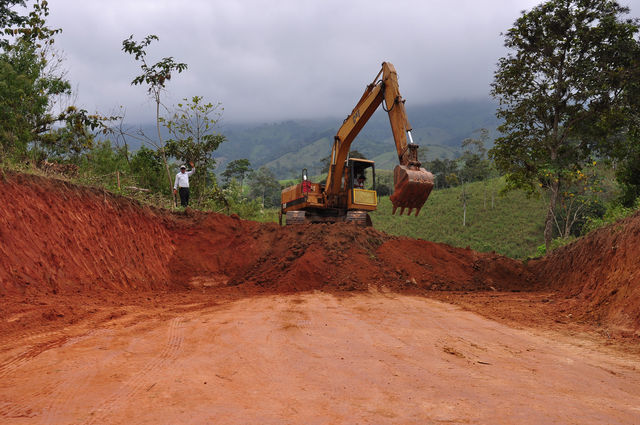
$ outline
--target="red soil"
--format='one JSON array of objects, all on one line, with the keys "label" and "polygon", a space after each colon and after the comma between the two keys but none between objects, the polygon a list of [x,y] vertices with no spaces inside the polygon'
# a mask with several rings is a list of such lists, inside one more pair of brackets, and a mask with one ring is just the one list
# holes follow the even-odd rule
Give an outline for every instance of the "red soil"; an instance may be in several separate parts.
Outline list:
[{"label": "red soil", "polygon": [[571,311],[583,319],[609,325],[627,333],[638,333],[640,329],[640,212],[635,215],[592,233],[587,237],[553,252],[548,256],[531,264],[531,268],[540,276],[539,280],[571,303]]},{"label": "red soil", "polygon": [[[543,299],[545,315],[573,312],[585,323],[609,325],[640,336],[640,274],[637,259],[640,253],[640,214],[628,219],[527,265],[495,254],[481,253],[426,241],[393,237],[369,228],[359,228],[346,224],[327,224],[282,228],[275,224],[260,224],[222,215],[190,211],[180,214],[145,207],[132,200],[97,189],[75,186],[65,182],[28,175],[6,175],[0,184],[0,294],[6,301],[0,309],[0,315],[24,311],[28,321],[2,322],[0,330],[9,331],[17,326],[41,326],[53,321],[72,321],[99,308],[103,303],[142,299],[160,303],[164,294],[188,294],[183,290],[214,291],[217,297],[321,290],[326,292],[375,290],[416,293],[429,296],[447,291],[472,291],[476,293],[526,292]],[[510,315],[526,323],[542,311],[535,307],[528,318],[515,311]],[[493,312],[485,298],[474,306],[481,312]],[[553,303],[538,294],[552,294]],[[53,293],[58,297],[55,306],[49,300]]]}]

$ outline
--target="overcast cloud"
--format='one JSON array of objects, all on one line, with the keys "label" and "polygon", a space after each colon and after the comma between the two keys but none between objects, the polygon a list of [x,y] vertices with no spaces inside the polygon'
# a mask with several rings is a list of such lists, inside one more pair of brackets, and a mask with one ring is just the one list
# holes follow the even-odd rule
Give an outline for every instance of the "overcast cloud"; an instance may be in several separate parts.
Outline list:
[{"label": "overcast cloud", "polygon": [[[140,71],[132,57],[121,51],[122,41],[132,34],[137,41],[149,34],[155,34],[161,39],[149,48],[148,60],[152,63],[168,55],[188,64],[190,69],[170,80],[165,101],[169,106],[184,97],[202,95],[207,101],[223,103],[225,122],[268,121],[346,115],[378,71],[382,61],[392,61],[399,75],[401,92],[409,104],[423,104],[463,98],[487,98],[496,62],[505,52],[500,33],[508,29],[522,10],[527,10],[541,2],[536,0],[191,0],[184,2],[160,0],[50,0],[50,25],[64,30],[55,43],[66,55],[65,67],[77,93],[77,103],[92,112],[111,113],[126,108],[127,121],[152,121],[153,108],[144,88],[129,83]],[[623,0],[631,9],[631,16],[640,16],[640,0]]]}]

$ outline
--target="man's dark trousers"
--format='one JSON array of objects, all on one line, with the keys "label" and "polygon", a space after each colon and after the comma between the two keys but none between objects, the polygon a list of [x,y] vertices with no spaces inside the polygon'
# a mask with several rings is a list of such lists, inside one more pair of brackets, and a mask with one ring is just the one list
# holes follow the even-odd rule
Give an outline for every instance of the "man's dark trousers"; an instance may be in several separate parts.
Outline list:
[{"label": "man's dark trousers", "polygon": [[189,188],[187,187],[180,187],[179,190],[179,194],[181,202],[181,206],[183,207],[187,207],[188,206],[189,196]]}]

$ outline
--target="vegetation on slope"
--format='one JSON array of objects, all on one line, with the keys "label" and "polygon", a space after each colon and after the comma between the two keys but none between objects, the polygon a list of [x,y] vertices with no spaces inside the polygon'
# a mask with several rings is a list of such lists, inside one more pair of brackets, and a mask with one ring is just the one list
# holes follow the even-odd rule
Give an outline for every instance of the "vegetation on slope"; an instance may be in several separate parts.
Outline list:
[{"label": "vegetation on slope", "polygon": [[388,197],[381,197],[377,211],[371,214],[374,225],[377,229],[391,234],[423,239],[486,252],[493,251],[514,258],[525,258],[535,255],[538,246],[544,241],[542,232],[544,223],[545,203],[541,198],[527,197],[523,191],[512,191],[504,195],[498,193],[504,185],[504,179],[497,178],[468,184],[464,188],[468,199],[467,203],[466,222],[463,227],[463,210],[461,200],[463,190],[462,186],[433,191],[418,217],[405,215],[401,216],[393,216],[391,203]]}]

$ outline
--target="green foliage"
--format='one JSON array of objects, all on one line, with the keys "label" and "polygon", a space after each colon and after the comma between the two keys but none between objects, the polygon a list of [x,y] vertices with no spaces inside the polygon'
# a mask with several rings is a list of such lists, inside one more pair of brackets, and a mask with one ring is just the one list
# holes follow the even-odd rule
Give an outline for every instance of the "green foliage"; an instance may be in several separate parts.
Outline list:
[{"label": "green foliage", "polygon": [[608,193],[604,195],[605,186],[609,185],[605,170],[598,170],[595,160],[590,165],[585,164],[583,170],[566,171],[563,176],[564,182],[564,189],[559,193],[557,203],[553,213],[555,228],[554,234],[567,239],[570,235],[578,236],[582,234],[582,230],[588,218],[601,216],[604,212],[603,197],[608,197],[613,190],[612,186],[608,188]]},{"label": "green foliage", "polygon": [[[19,6],[26,7],[25,0],[0,0],[0,26],[3,30],[4,35],[12,36],[14,33],[10,27],[22,27],[27,18],[27,15],[22,15],[15,10],[14,11],[14,6]],[[3,39],[0,42],[0,48],[6,48],[9,44],[9,40]]]},{"label": "green foliage", "polygon": [[487,159],[486,154],[487,153],[486,146],[489,141],[489,131],[484,128],[478,130],[480,134],[480,138],[467,138],[463,140],[462,147],[464,150],[462,157],[460,159],[464,164],[460,172],[462,180],[466,182],[470,182],[488,179],[492,174],[496,174],[491,161]]},{"label": "green foliage", "polygon": [[130,168],[132,173],[137,176],[137,180],[140,187],[149,189],[155,192],[163,192],[168,193],[166,187],[163,183],[164,179],[163,174],[163,163],[161,155],[156,151],[143,146],[132,155],[130,162]]},{"label": "green foliage", "polygon": [[230,184],[233,179],[239,180],[241,190],[242,189],[245,176],[251,172],[250,161],[245,158],[241,158],[243,159],[234,160],[228,163],[226,168],[222,175],[225,180],[226,185]]},{"label": "green foliage", "polygon": [[110,174],[118,170],[127,170],[128,166],[125,157],[112,147],[110,140],[106,140],[96,144],[84,155],[80,161],[80,168],[83,173],[91,175],[98,175],[98,176]]},{"label": "green foliage", "polygon": [[5,42],[0,58],[0,141],[1,145],[0,156],[8,154],[18,158],[26,157],[29,144],[50,130],[52,124],[57,121],[49,114],[54,95],[70,94],[70,84],[59,76],[52,75],[46,71],[48,58],[46,47],[54,43],[54,37],[62,30],[47,28],[45,20],[49,13],[47,1],[35,2],[29,15],[18,19],[16,15],[6,17],[7,20],[19,24],[18,28],[3,28],[5,34],[15,36],[14,42]]},{"label": "green foliage", "polygon": [[393,193],[393,185],[394,187],[393,178],[393,172],[389,170],[382,170],[376,169],[376,182],[375,186],[378,197],[389,196]]},{"label": "green foliage", "polygon": [[638,74],[635,78],[635,85],[630,92],[634,94],[629,96],[629,112],[631,116],[628,130],[615,137],[610,139],[610,143],[603,153],[607,154],[616,161],[616,178],[621,187],[622,191],[620,201],[625,207],[632,207],[636,199],[640,197],[640,58],[639,56],[636,70]]},{"label": "green foliage", "polygon": [[492,95],[500,101],[500,108],[497,114],[503,121],[499,129],[503,136],[498,138],[491,152],[499,170],[506,174],[507,188],[519,188],[533,194],[537,192],[540,184],[551,191],[545,227],[545,240],[548,246],[551,240],[553,212],[567,173],[581,169],[602,142],[614,131],[611,126],[597,126],[622,99],[623,88],[629,83],[629,71],[633,58],[638,56],[638,43],[633,39],[639,28],[635,21],[620,19],[629,10],[610,0],[550,0],[523,14],[505,34],[505,46],[511,51],[499,61],[492,85]]},{"label": "green foliage", "polygon": [[144,83],[148,85],[148,94],[154,101],[156,105],[156,119],[157,141],[148,138],[150,142],[160,151],[165,167],[168,184],[168,188],[172,188],[172,179],[170,173],[167,156],[160,129],[161,122],[164,122],[160,116],[161,94],[165,88],[167,83],[171,78],[171,73],[175,71],[180,73],[187,69],[187,64],[175,62],[172,57],[166,57],[151,65],[147,64],[146,55],[147,53],[145,49],[154,41],[159,41],[158,37],[154,35],[149,35],[139,42],[133,41],[133,34],[122,42],[122,50],[134,56],[135,60],[140,62],[140,68],[142,72],[131,81],[131,85],[140,85]]},{"label": "green foliage", "polygon": [[575,236],[571,236],[567,237],[560,237],[553,239],[551,243],[548,252],[547,249],[546,244],[542,244],[538,246],[536,252],[536,256],[539,257],[543,256],[552,251],[556,249],[574,242],[578,238]]},{"label": "green foliage", "polygon": [[637,198],[632,207],[627,207],[620,203],[615,201],[611,202],[606,206],[606,210],[601,217],[589,217],[584,227],[583,234],[587,234],[587,233],[610,224],[634,214],[640,209],[640,198]]},{"label": "green foliage", "polygon": [[271,170],[263,166],[252,173],[249,178],[250,197],[253,199],[260,199],[262,207],[275,207],[280,205],[281,197],[281,186]]},{"label": "green foliage", "polygon": [[49,14],[48,1],[35,1],[28,16],[6,15],[7,8],[16,3],[11,1],[0,4],[1,21],[17,24],[16,28],[3,28],[4,34],[13,36],[12,41],[4,40],[0,45],[2,49],[0,56],[0,160],[9,155],[19,162],[30,157],[36,164],[50,156],[55,159],[77,161],[80,153],[91,147],[93,136],[90,132],[97,129],[102,130],[106,129],[104,122],[111,118],[88,114],[86,110],[71,106],[61,111],[53,111],[61,97],[71,96],[71,84],[64,77],[65,72],[59,69],[60,61],[55,59],[55,54],[52,50],[56,35],[62,30],[47,27],[46,19]]},{"label": "green foliage", "polygon": [[535,254],[538,246],[543,241],[541,233],[545,208],[544,203],[539,199],[527,197],[523,191],[514,190],[502,196],[497,195],[504,184],[504,178],[495,178],[484,182],[475,182],[464,185],[467,196],[467,205],[466,226],[463,226],[463,210],[461,204],[462,187],[434,190],[425,204],[419,216],[395,216],[391,215],[392,205],[387,197],[380,198],[379,209],[371,214],[375,228],[388,233],[450,244],[459,247],[467,247],[484,252],[493,251],[514,258],[525,258]]},{"label": "green foliage", "polygon": [[437,159],[424,163],[423,165],[426,169],[434,174],[434,187],[437,189],[446,188],[458,185],[458,179],[457,175],[459,174],[458,161],[445,158],[446,159]]},{"label": "green foliage", "polygon": [[148,93],[155,98],[159,96],[160,91],[165,87],[167,81],[171,80],[171,73],[175,71],[180,73],[187,69],[187,64],[175,62],[172,57],[166,57],[155,63],[156,64],[149,65],[146,60],[146,48],[154,41],[160,41],[156,35],[149,35],[139,42],[133,41],[133,34],[127,39],[123,40],[122,45],[122,50],[127,53],[133,55],[136,61],[140,61],[140,65],[142,73],[134,78],[130,84],[135,85],[148,84]]},{"label": "green foliage", "polygon": [[219,104],[205,103],[200,95],[189,99],[183,99],[184,103],[180,103],[171,118],[167,119],[161,118],[160,120],[169,132],[172,138],[166,142],[164,151],[170,156],[183,163],[196,163],[197,167],[190,183],[194,198],[201,202],[206,196],[206,188],[209,182],[215,187],[215,176],[212,172],[216,164],[213,153],[221,143],[225,141],[225,137],[217,132],[216,128],[222,113],[222,109]]}]

